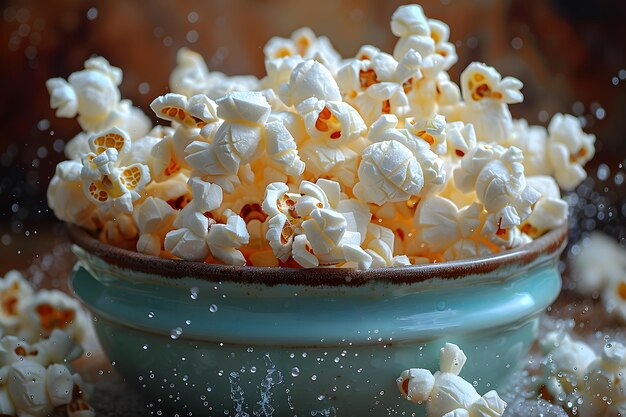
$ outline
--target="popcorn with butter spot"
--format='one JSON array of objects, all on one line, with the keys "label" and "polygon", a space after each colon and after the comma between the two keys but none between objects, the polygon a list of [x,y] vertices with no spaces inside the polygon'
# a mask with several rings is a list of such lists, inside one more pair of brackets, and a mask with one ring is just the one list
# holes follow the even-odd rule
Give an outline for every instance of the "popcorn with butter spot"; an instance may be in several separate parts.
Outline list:
[{"label": "popcorn with butter spot", "polygon": [[565,190],[572,190],[581,182],[585,179],[587,175],[583,167],[593,156],[595,152],[594,144],[595,140],[595,136],[591,134],[586,134],[582,131],[580,121],[572,115],[555,114],[552,119],[548,127],[549,136],[548,141],[548,159],[552,167],[552,172],[560,187]]},{"label": "popcorn with butter spot", "polygon": [[31,342],[48,337],[52,334],[55,329],[62,330],[71,336],[75,341],[79,342],[84,339],[88,321],[88,317],[77,300],[58,290],[40,290],[32,296],[28,298],[20,312],[20,328],[18,334],[20,338]]},{"label": "popcorn with butter spot", "polygon": [[205,138],[212,138],[215,130],[219,127],[221,120],[217,114],[217,104],[212,100],[203,94],[196,95],[189,98],[183,95],[173,93],[169,93],[154,100],[150,105],[151,108],[159,118],[170,121],[176,126],[181,125],[187,128],[199,128],[201,136]]},{"label": "popcorn with butter spot", "polygon": [[526,179],[528,185],[540,193],[540,197],[534,205],[532,213],[520,226],[520,230],[534,239],[539,237],[547,231],[557,228],[565,224],[567,220],[568,210],[568,205],[561,197],[559,188],[554,178],[547,176],[528,176]]},{"label": "popcorn with butter spot", "polygon": [[447,151],[447,138],[446,121],[444,116],[435,113],[432,117],[419,121],[413,118],[406,119],[405,124],[409,132],[425,141],[429,144],[431,151],[438,155],[444,155]]},{"label": "popcorn with butter spot", "polygon": [[426,403],[426,415],[434,417],[446,417],[465,416],[470,417],[489,416],[498,417],[503,415],[507,404],[499,396],[495,390],[489,391],[481,397],[476,391],[472,384],[464,380],[459,375],[467,359],[464,353],[457,345],[447,342],[440,352],[440,370],[434,374],[425,369],[414,368],[403,371],[396,382],[403,397],[412,402],[419,404]]},{"label": "popcorn with butter spot", "polygon": [[465,104],[462,117],[464,122],[473,124],[479,140],[494,142],[502,142],[510,135],[512,128],[512,118],[507,104],[519,103],[524,99],[520,90],[523,84],[518,80],[512,77],[503,78],[494,68],[478,62],[473,62],[463,72],[461,76],[461,89]]},{"label": "popcorn with butter spot", "polygon": [[135,163],[125,166],[120,166],[120,159],[130,150],[130,139],[126,133],[116,128],[114,128],[100,134],[96,134],[89,139],[91,152],[84,156],[81,177],[83,181],[83,190],[88,199],[105,210],[110,210],[123,213],[133,211],[133,202],[140,198],[140,192],[151,179],[148,167],[139,163]]},{"label": "popcorn with butter spot", "polygon": [[173,227],[173,223],[176,217],[176,211],[166,201],[153,197],[148,197],[137,207],[133,213],[133,217],[137,226],[139,237],[135,248],[138,252],[155,256],[159,256],[163,248],[163,241],[166,235]]},{"label": "popcorn with butter spot", "polygon": [[16,330],[20,323],[20,319],[19,315],[28,299],[33,295],[33,290],[31,286],[25,279],[20,272],[11,269],[4,277],[0,279],[0,334],[4,332],[5,334]]}]

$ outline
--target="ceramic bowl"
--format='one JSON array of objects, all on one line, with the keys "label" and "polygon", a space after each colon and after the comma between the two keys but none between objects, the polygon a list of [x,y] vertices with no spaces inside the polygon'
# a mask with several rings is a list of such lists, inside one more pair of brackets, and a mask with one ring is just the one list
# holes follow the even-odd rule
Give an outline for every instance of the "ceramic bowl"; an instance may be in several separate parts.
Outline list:
[{"label": "ceramic bowl", "polygon": [[521,248],[486,257],[437,264],[370,270],[235,267],[165,259],[140,254],[103,244],[80,229],[70,226],[69,233],[78,262],[71,278],[71,287],[94,315],[96,331],[103,348],[119,372],[149,398],[155,410],[164,410],[165,415],[351,416],[420,415],[422,407],[402,399],[395,383],[402,370],[414,367],[438,370],[438,352],[445,342],[458,343],[469,359],[460,376],[474,383],[479,394],[502,385],[524,358],[537,332],[539,317],[557,296],[562,285],[556,262],[566,243],[567,228],[555,230]]}]

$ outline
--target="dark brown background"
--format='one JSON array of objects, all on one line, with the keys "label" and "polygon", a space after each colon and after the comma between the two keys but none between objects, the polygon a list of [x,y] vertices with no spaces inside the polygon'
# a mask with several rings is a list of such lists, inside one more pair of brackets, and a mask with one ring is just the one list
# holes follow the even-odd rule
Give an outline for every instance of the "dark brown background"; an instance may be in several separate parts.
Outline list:
[{"label": "dark brown background", "polygon": [[[98,53],[125,71],[121,91],[149,114],[148,102],[165,91],[178,47],[188,46],[204,55],[210,69],[228,73],[264,75],[262,47],[272,35],[288,36],[296,27],[309,26],[319,35],[327,35],[343,57],[354,55],[361,44],[369,43],[391,52],[396,41],[389,29],[389,17],[401,2],[371,0],[259,1],[255,0],[225,1],[190,0],[182,1],[87,1],[83,0],[21,1],[0,2],[0,92],[0,250],[0,275],[13,267],[26,267],[33,259],[56,244],[54,222],[45,202],[45,190],[56,163],[62,159],[61,145],[80,130],[75,120],[57,119],[49,108],[45,80],[55,76],[67,77],[72,71],[81,70],[85,58]],[[456,43],[460,62],[451,70],[451,78],[458,82],[460,73],[470,61],[479,60],[496,67],[503,75],[513,75],[524,82],[525,103],[510,107],[515,117],[526,117],[530,123],[547,123],[554,112],[571,112],[587,119],[587,131],[598,135],[597,156],[588,166],[592,178],[603,163],[610,175],[584,183],[581,201],[573,201],[573,225],[583,225],[583,229],[600,228],[624,238],[625,185],[615,185],[615,175],[621,175],[625,156],[626,106],[626,7],[624,1],[537,1],[441,0],[421,2],[428,17],[444,20],[452,27],[451,40]]]}]

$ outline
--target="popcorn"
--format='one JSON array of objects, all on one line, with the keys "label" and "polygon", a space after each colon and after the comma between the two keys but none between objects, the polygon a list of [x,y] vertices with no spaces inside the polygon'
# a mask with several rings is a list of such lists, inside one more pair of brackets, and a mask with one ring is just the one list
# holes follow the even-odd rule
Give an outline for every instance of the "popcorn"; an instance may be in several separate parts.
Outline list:
[{"label": "popcorn", "polygon": [[[398,37],[392,55],[371,45],[361,46],[354,58],[343,60],[325,37],[317,37],[309,27],[294,31],[289,38],[273,37],[264,47],[266,75],[260,80],[252,76],[229,76],[209,70],[202,56],[186,48],[178,50],[176,67],[170,76],[170,92],[156,98],[149,106],[166,125],[150,128],[147,118],[118,92],[122,72],[100,57],[87,60],[84,71],[48,81],[52,105],[60,117],[77,117],[82,129],[65,147],[69,160],[59,165],[48,190],[49,205],[60,219],[88,229],[103,242],[153,255],[236,265],[373,268],[452,260],[491,254],[526,243],[563,224],[568,209],[557,188],[573,189],[585,176],[582,166],[593,156],[594,136],[583,133],[575,117],[556,114],[548,129],[513,119],[507,105],[522,102],[521,82],[479,62],[471,63],[463,72],[458,86],[447,73],[458,58],[446,23],[427,18],[419,5],[403,5],[391,17],[391,32]],[[605,298],[618,307],[619,286],[612,286]]]},{"label": "popcorn", "polygon": [[557,228],[565,224],[567,220],[568,210],[568,206],[566,202],[561,199],[560,192],[557,184],[553,178],[549,176],[532,176],[526,178],[528,185],[540,193],[540,196],[534,206],[531,214],[521,225],[520,230],[534,239],[540,236],[547,231],[553,229]]},{"label": "popcorn", "polygon": [[336,68],[342,58],[339,55],[334,49],[326,37],[317,37],[310,28],[304,27],[297,30],[292,33],[290,39],[275,37],[270,39],[263,49],[266,62],[282,58],[296,57],[297,56],[307,59],[311,58],[323,64],[332,71]]},{"label": "popcorn", "polygon": [[577,403],[578,392],[584,388],[585,373],[588,367],[596,358],[595,352],[586,344],[582,342],[572,340],[568,334],[557,332],[553,332],[546,335],[541,342],[541,347],[546,358],[543,368],[544,368],[545,388],[555,401],[562,405],[568,402]]},{"label": "popcorn", "polygon": [[133,217],[138,229],[139,238],[137,242],[136,249],[138,252],[155,256],[159,256],[163,248],[163,241],[166,235],[173,227],[173,223],[176,217],[176,212],[166,201],[153,197],[149,197],[133,212]]},{"label": "popcorn", "polygon": [[289,83],[282,86],[279,92],[282,101],[289,106],[296,106],[308,98],[314,97],[319,100],[332,101],[341,101],[341,95],[337,83],[328,69],[320,63],[309,59],[298,64],[291,73]]},{"label": "popcorn", "polygon": [[429,370],[413,368],[403,371],[397,381],[398,387],[404,398],[412,402],[420,404],[426,401],[426,416],[440,416],[446,417],[459,416],[502,416],[507,405],[493,389],[481,397],[470,383],[458,376],[467,359],[464,352],[456,345],[447,342],[440,352],[440,371],[433,375]]},{"label": "popcorn", "polygon": [[496,142],[502,142],[509,136],[512,129],[512,118],[507,105],[523,101],[523,96],[520,92],[522,85],[520,81],[512,77],[506,77],[502,79],[500,74],[492,67],[480,63],[474,62],[465,69],[461,76],[461,86],[462,94],[466,104],[463,117],[465,122],[474,124],[478,139]]},{"label": "popcorn", "polygon": [[[623,255],[625,251],[615,240],[600,232],[595,231],[580,242],[580,253],[570,258],[570,262],[572,270],[572,276],[576,283],[576,290],[581,293],[587,295],[591,295],[602,290],[613,282],[617,283],[621,282],[626,275],[626,256]],[[605,262],[609,258],[612,262]],[[620,289],[618,284],[616,289]]]},{"label": "popcorn", "polygon": [[192,201],[181,210],[173,224],[175,229],[165,235],[164,248],[179,258],[198,261],[206,259],[210,254],[216,259],[224,263],[242,265],[246,263],[243,256],[236,248],[248,242],[249,236],[243,221],[240,216],[229,212],[226,214],[227,224],[218,224],[210,213],[220,207],[222,202],[222,190],[218,185],[209,183],[193,177],[190,181],[193,197]]},{"label": "popcorn", "polygon": [[204,94],[210,99],[215,100],[233,91],[250,91],[258,88],[258,79],[253,76],[237,76],[229,77],[222,73],[218,72],[209,72],[205,62],[201,55],[187,48],[181,48],[177,54],[177,66],[172,73],[169,80],[170,91],[174,93],[183,95],[189,97],[199,94]]},{"label": "popcorn", "polygon": [[133,212],[133,202],[140,197],[139,193],[150,180],[150,174],[148,168],[144,165],[137,163],[127,166],[119,166],[119,159],[130,150],[130,139],[123,131],[113,128],[101,134],[92,136],[89,140],[91,152],[83,157],[83,167],[81,173],[84,194],[95,204],[100,205],[106,210],[113,210],[123,212]]},{"label": "popcorn", "polygon": [[22,323],[22,328],[19,335],[27,340],[35,340],[41,337],[47,337],[56,329],[64,330],[76,340],[81,341],[84,337],[88,320],[78,301],[57,290],[40,290],[26,301],[20,314],[20,319]]},{"label": "popcorn", "polygon": [[408,200],[411,196],[418,195],[424,186],[424,176],[420,165],[417,161],[411,150],[398,141],[390,140],[373,143],[364,150],[358,172],[359,182],[355,184],[353,191],[357,198],[370,203],[381,205],[387,202],[395,202]]},{"label": "popcorn", "polygon": [[[0,281],[0,330],[8,331],[14,330],[19,325],[19,314],[27,300],[32,296],[33,292],[32,288],[29,283],[25,280],[21,273],[15,270],[10,270]],[[0,335],[3,333],[0,331]]]},{"label": "popcorn", "polygon": [[[299,194],[289,192],[289,187],[283,183],[272,183],[267,186],[262,206],[263,210],[268,216],[268,230],[266,236],[275,256],[283,262],[287,262],[291,256],[297,263],[299,259],[308,267],[323,265],[339,264],[343,262],[356,262],[360,267],[367,268],[371,263],[371,258],[360,246],[362,237],[358,230],[362,228],[362,221],[369,221],[369,216],[365,215],[358,208],[356,217],[352,212],[341,212],[335,209],[343,206],[344,211],[351,203],[340,203],[340,186],[337,182],[320,179],[316,184],[306,181],[300,183]],[[306,238],[299,238],[295,248],[294,243],[300,234]],[[315,260],[310,256],[303,252],[314,256]],[[293,256],[294,250],[298,252]]]},{"label": "popcorn", "polygon": [[122,71],[118,68],[111,66],[107,60],[102,57],[94,57],[85,61],[85,69],[71,74],[67,81],[60,78],[53,78],[47,81],[46,85],[50,95],[50,105],[56,112],[57,117],[72,118],[78,115],[78,121],[82,129],[90,132],[106,130],[114,126],[125,127],[134,138],[144,135],[149,129],[149,122],[146,116],[138,109],[132,108],[128,102],[120,102],[121,96],[118,88],[122,79]]},{"label": "popcorn", "polygon": [[587,177],[583,167],[593,156],[595,152],[594,146],[595,136],[586,134],[581,129],[580,121],[573,116],[569,115],[556,114],[552,119],[548,127],[549,135],[548,141],[549,145],[548,158],[552,166],[553,174],[560,187],[565,190],[572,190]]}]

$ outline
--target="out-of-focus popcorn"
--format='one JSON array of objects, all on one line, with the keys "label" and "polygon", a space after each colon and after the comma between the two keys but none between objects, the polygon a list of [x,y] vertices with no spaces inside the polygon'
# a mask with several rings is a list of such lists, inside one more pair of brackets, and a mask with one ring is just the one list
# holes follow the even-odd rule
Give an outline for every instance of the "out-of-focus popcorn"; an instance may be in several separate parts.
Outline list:
[{"label": "out-of-focus popcorn", "polygon": [[28,299],[20,313],[21,327],[19,335],[26,340],[36,340],[43,337],[48,337],[55,329],[59,329],[63,330],[69,334],[77,341],[81,341],[84,337],[88,320],[86,314],[76,299],[72,298],[57,290],[40,290]]},{"label": "out-of-focus popcorn", "polygon": [[[391,19],[391,31],[398,39],[392,54],[364,44],[353,58],[342,59],[326,38],[305,27],[293,32],[289,38],[273,37],[264,47],[266,75],[260,80],[252,76],[229,76],[209,70],[202,56],[186,48],[180,49],[169,81],[170,92],[152,100],[151,109],[165,124],[151,128],[144,116],[119,94],[121,71],[100,57],[86,61],[85,70],[72,74],[67,82],[57,77],[48,81],[52,106],[61,118],[78,116],[82,129],[65,147],[69,160],[59,165],[48,190],[49,205],[60,219],[88,229],[103,242],[153,255],[240,265],[375,268],[477,257],[516,247],[565,224],[567,209],[558,189],[572,190],[585,176],[582,166],[593,156],[594,136],[583,133],[579,121],[572,116],[555,115],[548,129],[513,119],[507,105],[522,102],[521,81],[501,75],[491,66],[474,61],[463,72],[458,86],[447,73],[458,57],[446,23],[427,18],[419,4],[398,7]],[[606,294],[620,294],[618,286]]]},{"label": "out-of-focus popcorn", "polygon": [[263,48],[266,63],[278,59],[298,56],[307,59],[313,59],[321,63],[333,72],[335,72],[341,60],[339,53],[335,51],[327,37],[322,36],[318,38],[310,28],[306,27],[294,31],[289,39],[277,37],[272,37]]},{"label": "out-of-focus popcorn", "polygon": [[120,92],[118,87],[122,80],[122,71],[118,68],[111,66],[104,57],[94,57],[85,61],[85,69],[81,71],[72,73],[66,81],[60,78],[53,78],[47,81],[46,85],[50,94],[50,106],[56,110],[57,117],[72,118],[78,115],[78,121],[82,129],[89,132],[103,131],[115,126],[127,130],[132,137],[138,137],[144,135],[150,128],[149,120],[139,109],[131,106],[129,102],[121,100]]},{"label": "out-of-focus popcorn", "polygon": [[572,115],[568,115],[556,114],[552,119],[548,127],[549,136],[548,143],[548,158],[552,166],[552,173],[562,189],[567,190],[572,190],[587,176],[583,167],[593,156],[595,152],[594,144],[595,142],[595,136],[590,134],[586,134],[582,131],[580,121]]},{"label": "out-of-focus popcorn", "polygon": [[204,94],[210,99],[215,100],[233,91],[248,91],[257,89],[259,81],[255,76],[234,76],[230,77],[220,72],[209,72],[207,65],[201,55],[187,48],[181,48],[177,54],[177,65],[170,77],[169,81],[170,91],[173,93],[180,94],[190,97],[199,94]]},{"label": "out-of-focus popcorn", "polygon": [[[570,257],[570,264],[577,291],[586,295],[598,294],[613,283],[617,283],[614,289],[616,290],[615,295],[619,295],[620,286],[619,283],[626,280],[626,250],[622,247],[612,238],[598,231],[592,233],[578,244],[580,248],[580,252],[575,256]],[[613,291],[608,299],[614,299]],[[626,295],[626,285],[624,285],[624,295]],[[609,258],[610,262],[606,261]]]},{"label": "out-of-focus popcorn", "polygon": [[507,404],[499,396],[495,390],[489,391],[481,397],[476,391],[472,384],[463,379],[459,375],[467,359],[464,353],[457,345],[447,342],[440,352],[440,370],[433,374],[427,369],[414,368],[403,371],[397,381],[397,385],[403,397],[412,402],[419,404],[426,403],[426,415],[430,417],[444,417],[465,416],[470,417],[489,416],[498,417],[503,415]]},{"label": "out-of-focus popcorn", "polygon": [[612,416],[621,415],[626,409],[626,387],[623,381],[623,376],[626,371],[626,348],[621,343],[612,341],[605,343],[599,356],[585,343],[572,340],[569,335],[554,332],[547,335],[542,345],[546,358],[544,362],[545,387],[548,397],[552,401],[570,408],[574,414],[584,416]]},{"label": "out-of-focus popcorn", "polygon": [[0,281],[0,331],[0,336],[4,332],[5,334],[15,330],[19,323],[20,318],[19,314],[27,300],[32,296],[33,292],[32,288],[29,283],[25,280],[21,273],[15,270],[10,270]]}]

